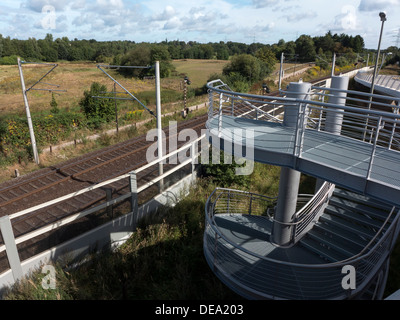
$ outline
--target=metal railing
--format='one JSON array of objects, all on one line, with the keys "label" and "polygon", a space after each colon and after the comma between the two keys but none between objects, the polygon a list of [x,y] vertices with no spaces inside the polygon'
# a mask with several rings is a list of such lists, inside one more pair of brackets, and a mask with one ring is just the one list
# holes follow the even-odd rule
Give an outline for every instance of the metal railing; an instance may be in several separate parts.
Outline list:
[{"label": "metal railing", "polygon": [[296,212],[294,220],[292,224],[294,225],[292,238],[291,243],[295,244],[297,242],[311,229],[321,215],[322,215],[335,188],[334,184],[328,182],[324,182],[320,189],[317,192],[308,202],[306,205],[297,212]]},{"label": "metal railing", "polygon": [[[352,297],[362,292],[374,277],[381,266],[386,260],[394,244],[399,230],[398,223],[400,217],[398,209],[394,208],[374,237],[360,253],[342,261],[324,264],[316,264],[294,263],[272,258],[267,255],[261,255],[251,251],[233,241],[222,232],[215,220],[215,216],[219,214],[248,214],[249,209],[248,205],[251,198],[253,202],[261,202],[256,206],[262,208],[261,213],[265,212],[265,201],[271,201],[271,198],[227,189],[217,189],[211,194],[206,203],[205,210],[206,215],[205,223],[204,248],[206,259],[214,271],[226,282],[247,298],[264,299],[343,299]],[[341,284],[343,278],[342,267],[352,265],[356,271],[356,290],[344,290]],[[303,216],[309,207],[321,204],[325,199],[320,195],[316,195],[309,205],[299,212],[298,217]],[[247,199],[241,210],[236,209],[237,205],[243,198]],[[326,185],[321,193],[326,192],[331,186]]]},{"label": "metal railing", "polygon": [[[200,153],[198,146],[200,141],[206,137],[202,136],[178,149],[143,166],[138,169],[109,180],[98,183],[94,185],[58,198],[13,214],[4,216],[0,218],[0,230],[4,243],[0,247],[0,252],[6,251],[7,257],[13,276],[13,280],[16,281],[22,277],[29,271],[23,271],[22,265],[17,246],[48,232],[53,231],[84,217],[129,199],[131,207],[131,212],[135,215],[134,219],[137,219],[138,207],[138,194],[181,169],[192,163],[191,174],[194,175],[195,166],[198,160],[197,158]],[[15,238],[12,225],[13,220],[39,210],[56,204],[60,204],[65,201],[122,180],[129,179],[129,192],[114,199],[110,199],[92,208],[86,210],[66,217]],[[184,155],[179,159],[186,159],[166,172],[138,187],[137,182],[137,175],[147,169],[161,163],[178,154]],[[4,284],[2,277],[8,277],[7,270],[0,275],[0,284]],[[190,157],[185,156],[188,150],[190,150]],[[41,252],[35,252],[36,256]]]},{"label": "metal railing", "polygon": [[[375,85],[380,86],[391,89],[391,90],[400,91],[400,76],[388,75],[378,75],[375,80]],[[373,73],[371,72],[358,72],[355,77],[356,81],[364,83],[368,85],[370,85],[372,81],[373,77]]]},{"label": "metal railing", "polygon": [[[325,137],[336,138],[332,133],[325,131],[325,127],[328,123],[328,114],[342,118],[341,131],[335,136],[349,138],[348,142],[355,142],[352,151],[362,153],[362,162],[367,164],[359,168],[355,165],[359,160],[351,156],[344,155],[342,164],[338,161],[338,165],[344,167],[347,160],[349,167],[343,171],[349,171],[356,167],[355,175],[363,177],[367,180],[372,180],[384,183],[396,188],[400,187],[400,180],[394,173],[399,173],[398,166],[400,131],[400,115],[398,111],[400,103],[400,98],[391,97],[348,90],[341,90],[330,88],[312,87],[321,91],[311,94],[317,100],[302,100],[293,98],[275,97],[238,93],[217,88],[214,88],[214,81],[207,84],[210,98],[209,109],[209,118],[206,125],[209,130],[216,129],[220,138],[224,130],[232,130],[235,126],[243,129],[243,123],[231,120],[242,118],[257,120],[259,125],[254,127],[255,135],[268,142],[280,141],[281,145],[275,144],[275,148],[287,146],[285,153],[290,154],[297,158],[307,157],[311,151],[315,150],[315,135],[311,135],[312,132],[323,132]],[[298,108],[297,126],[293,128],[286,127],[275,119],[264,115],[277,106],[282,106],[287,110],[291,108]],[[346,105],[338,105],[322,101],[331,96],[334,91],[343,91],[347,93]],[[273,128],[283,128],[278,132],[268,132],[267,137],[262,128],[264,124],[274,124]],[[368,109],[367,106],[371,97],[378,101],[372,104],[380,109]],[[327,153],[321,155],[321,163],[330,158],[329,151],[324,151]],[[375,162],[377,156],[381,157],[381,161]],[[281,136],[284,129],[287,137]],[[381,102],[384,98],[388,102]],[[388,151],[389,157],[384,153]],[[393,105],[393,101],[398,105]]]},{"label": "metal railing", "polygon": [[213,193],[211,197],[215,196],[217,198],[213,202],[212,212],[209,212],[209,218],[212,219],[217,214],[230,214],[245,215],[262,216],[269,219],[272,218],[272,213],[276,205],[277,197],[270,197],[263,195],[256,194],[251,192],[244,191],[225,188],[217,188]]}]

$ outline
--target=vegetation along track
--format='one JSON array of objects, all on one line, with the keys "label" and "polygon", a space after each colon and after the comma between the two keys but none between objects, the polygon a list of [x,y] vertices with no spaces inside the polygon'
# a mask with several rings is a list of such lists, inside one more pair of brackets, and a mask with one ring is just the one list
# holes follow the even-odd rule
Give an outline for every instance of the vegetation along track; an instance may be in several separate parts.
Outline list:
[{"label": "vegetation along track", "polygon": [[[33,207],[46,202],[111,179],[139,168],[147,163],[144,155],[153,141],[146,141],[146,137],[143,135],[62,163],[57,166],[48,167],[10,181],[0,184],[0,216],[11,215]],[[50,206],[27,213],[12,219],[13,231],[16,238],[23,235],[89,208],[110,197],[116,197],[129,191],[129,182],[127,178],[101,188],[96,189]],[[89,215],[54,231],[50,231],[18,245],[20,259],[24,260],[40,252],[74,237],[106,221],[99,215]],[[190,120],[184,121],[178,124],[177,133],[186,128],[194,129],[200,136],[208,115],[203,115]],[[158,173],[158,165],[143,171],[137,177],[139,186],[154,178]],[[0,255],[0,272],[9,268],[5,250]],[[165,128],[167,151],[169,138],[169,128]],[[240,109],[255,112],[246,105],[240,105]],[[269,94],[269,96],[278,96],[280,92],[276,91]],[[172,165],[164,165],[164,170],[168,170]],[[178,148],[186,142],[178,142]],[[0,246],[4,242],[0,236]]]},{"label": "vegetation along track", "polygon": [[[146,141],[146,136],[142,135],[106,148],[102,149],[51,167],[45,168],[0,185],[0,216],[10,215],[60,197],[124,174],[141,167],[147,163],[145,155],[148,148],[155,141]],[[115,197],[127,192],[130,186],[127,178],[47,207],[13,218],[12,223],[15,238],[66,217],[82,211],[102,201],[108,197]],[[56,233],[52,232],[53,236],[47,233],[18,245],[21,261],[43,250],[72,237],[77,231],[73,230],[73,223]],[[177,133],[186,128],[190,128],[196,131],[199,137],[208,115],[204,115],[179,123]],[[158,174],[158,166],[153,166],[142,172],[137,177],[139,186],[152,179]],[[4,251],[0,255],[0,272],[7,268],[7,264]],[[166,136],[165,143],[168,151],[169,127],[163,129]],[[86,217],[86,226],[95,223],[90,215]],[[75,229],[82,229],[83,222],[75,223]],[[165,171],[174,165],[164,165]],[[178,148],[186,142],[178,142]],[[4,244],[1,238],[0,244]]]}]

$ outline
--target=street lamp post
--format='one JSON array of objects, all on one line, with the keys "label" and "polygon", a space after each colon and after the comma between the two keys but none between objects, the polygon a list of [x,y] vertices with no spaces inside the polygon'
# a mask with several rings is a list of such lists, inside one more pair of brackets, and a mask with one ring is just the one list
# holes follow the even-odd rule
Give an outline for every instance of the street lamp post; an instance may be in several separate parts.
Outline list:
[{"label": "street lamp post", "polygon": [[[369,100],[368,109],[369,110],[371,109],[372,99],[372,95],[374,91],[375,81],[375,79],[377,75],[377,69],[380,52],[380,49],[383,31],[384,23],[387,19],[386,18],[386,13],[384,12],[380,12],[379,15],[382,23],[381,26],[380,34],[378,43],[378,47],[377,56],[375,60],[375,64],[371,84],[371,89],[370,91],[371,95]],[[367,117],[366,126],[364,132],[364,140],[363,138],[364,142],[366,138],[366,132],[368,129],[368,119]]]},{"label": "street lamp post", "polygon": [[[380,36],[379,38],[378,47],[377,56],[375,60],[375,64],[374,69],[373,76],[371,84],[371,94],[373,94],[375,82],[375,79],[377,75],[377,67],[380,53],[380,49],[383,31],[384,23],[387,19],[386,18],[386,13],[384,12],[380,12],[379,15],[382,23],[381,26]],[[372,97],[371,98],[372,100]],[[370,105],[369,106],[370,108]]]}]

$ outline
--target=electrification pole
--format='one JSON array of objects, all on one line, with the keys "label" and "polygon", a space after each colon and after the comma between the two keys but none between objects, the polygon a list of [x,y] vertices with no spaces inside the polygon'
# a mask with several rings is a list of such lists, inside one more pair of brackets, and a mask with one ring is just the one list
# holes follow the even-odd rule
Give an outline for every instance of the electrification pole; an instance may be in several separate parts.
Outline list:
[{"label": "electrification pole", "polygon": [[21,82],[22,90],[24,101],[27,117],[28,124],[30,135],[34,159],[37,165],[38,163],[39,165],[39,158],[37,148],[36,141],[33,128],[31,116],[27,97],[25,83],[24,78],[22,70],[20,58],[18,57],[17,62],[18,60],[18,65],[20,78]]}]

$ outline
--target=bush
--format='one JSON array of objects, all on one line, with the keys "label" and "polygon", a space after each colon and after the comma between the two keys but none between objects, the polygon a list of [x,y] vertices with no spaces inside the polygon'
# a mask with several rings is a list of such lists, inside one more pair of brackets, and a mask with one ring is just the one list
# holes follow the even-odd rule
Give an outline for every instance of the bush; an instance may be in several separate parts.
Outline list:
[{"label": "bush", "polygon": [[202,176],[211,178],[212,182],[222,187],[230,187],[233,185],[248,187],[250,180],[250,176],[238,175],[236,173],[236,168],[245,166],[243,165],[238,165],[235,161],[233,156],[232,159],[232,164],[225,164],[225,155],[223,151],[220,151],[220,164],[213,164],[211,160],[212,155],[210,155],[210,164],[202,166]]},{"label": "bush", "polygon": [[13,56],[7,56],[0,58],[0,65],[16,65],[18,64],[17,57],[16,55],[11,55]]},{"label": "bush", "polygon": [[114,118],[115,114],[115,109],[113,99],[99,98],[94,97],[105,97],[107,89],[105,85],[101,85],[97,82],[93,82],[89,91],[85,90],[84,92],[84,96],[79,103],[82,110],[86,116],[89,125],[95,128],[99,128],[102,124],[110,121]]}]

